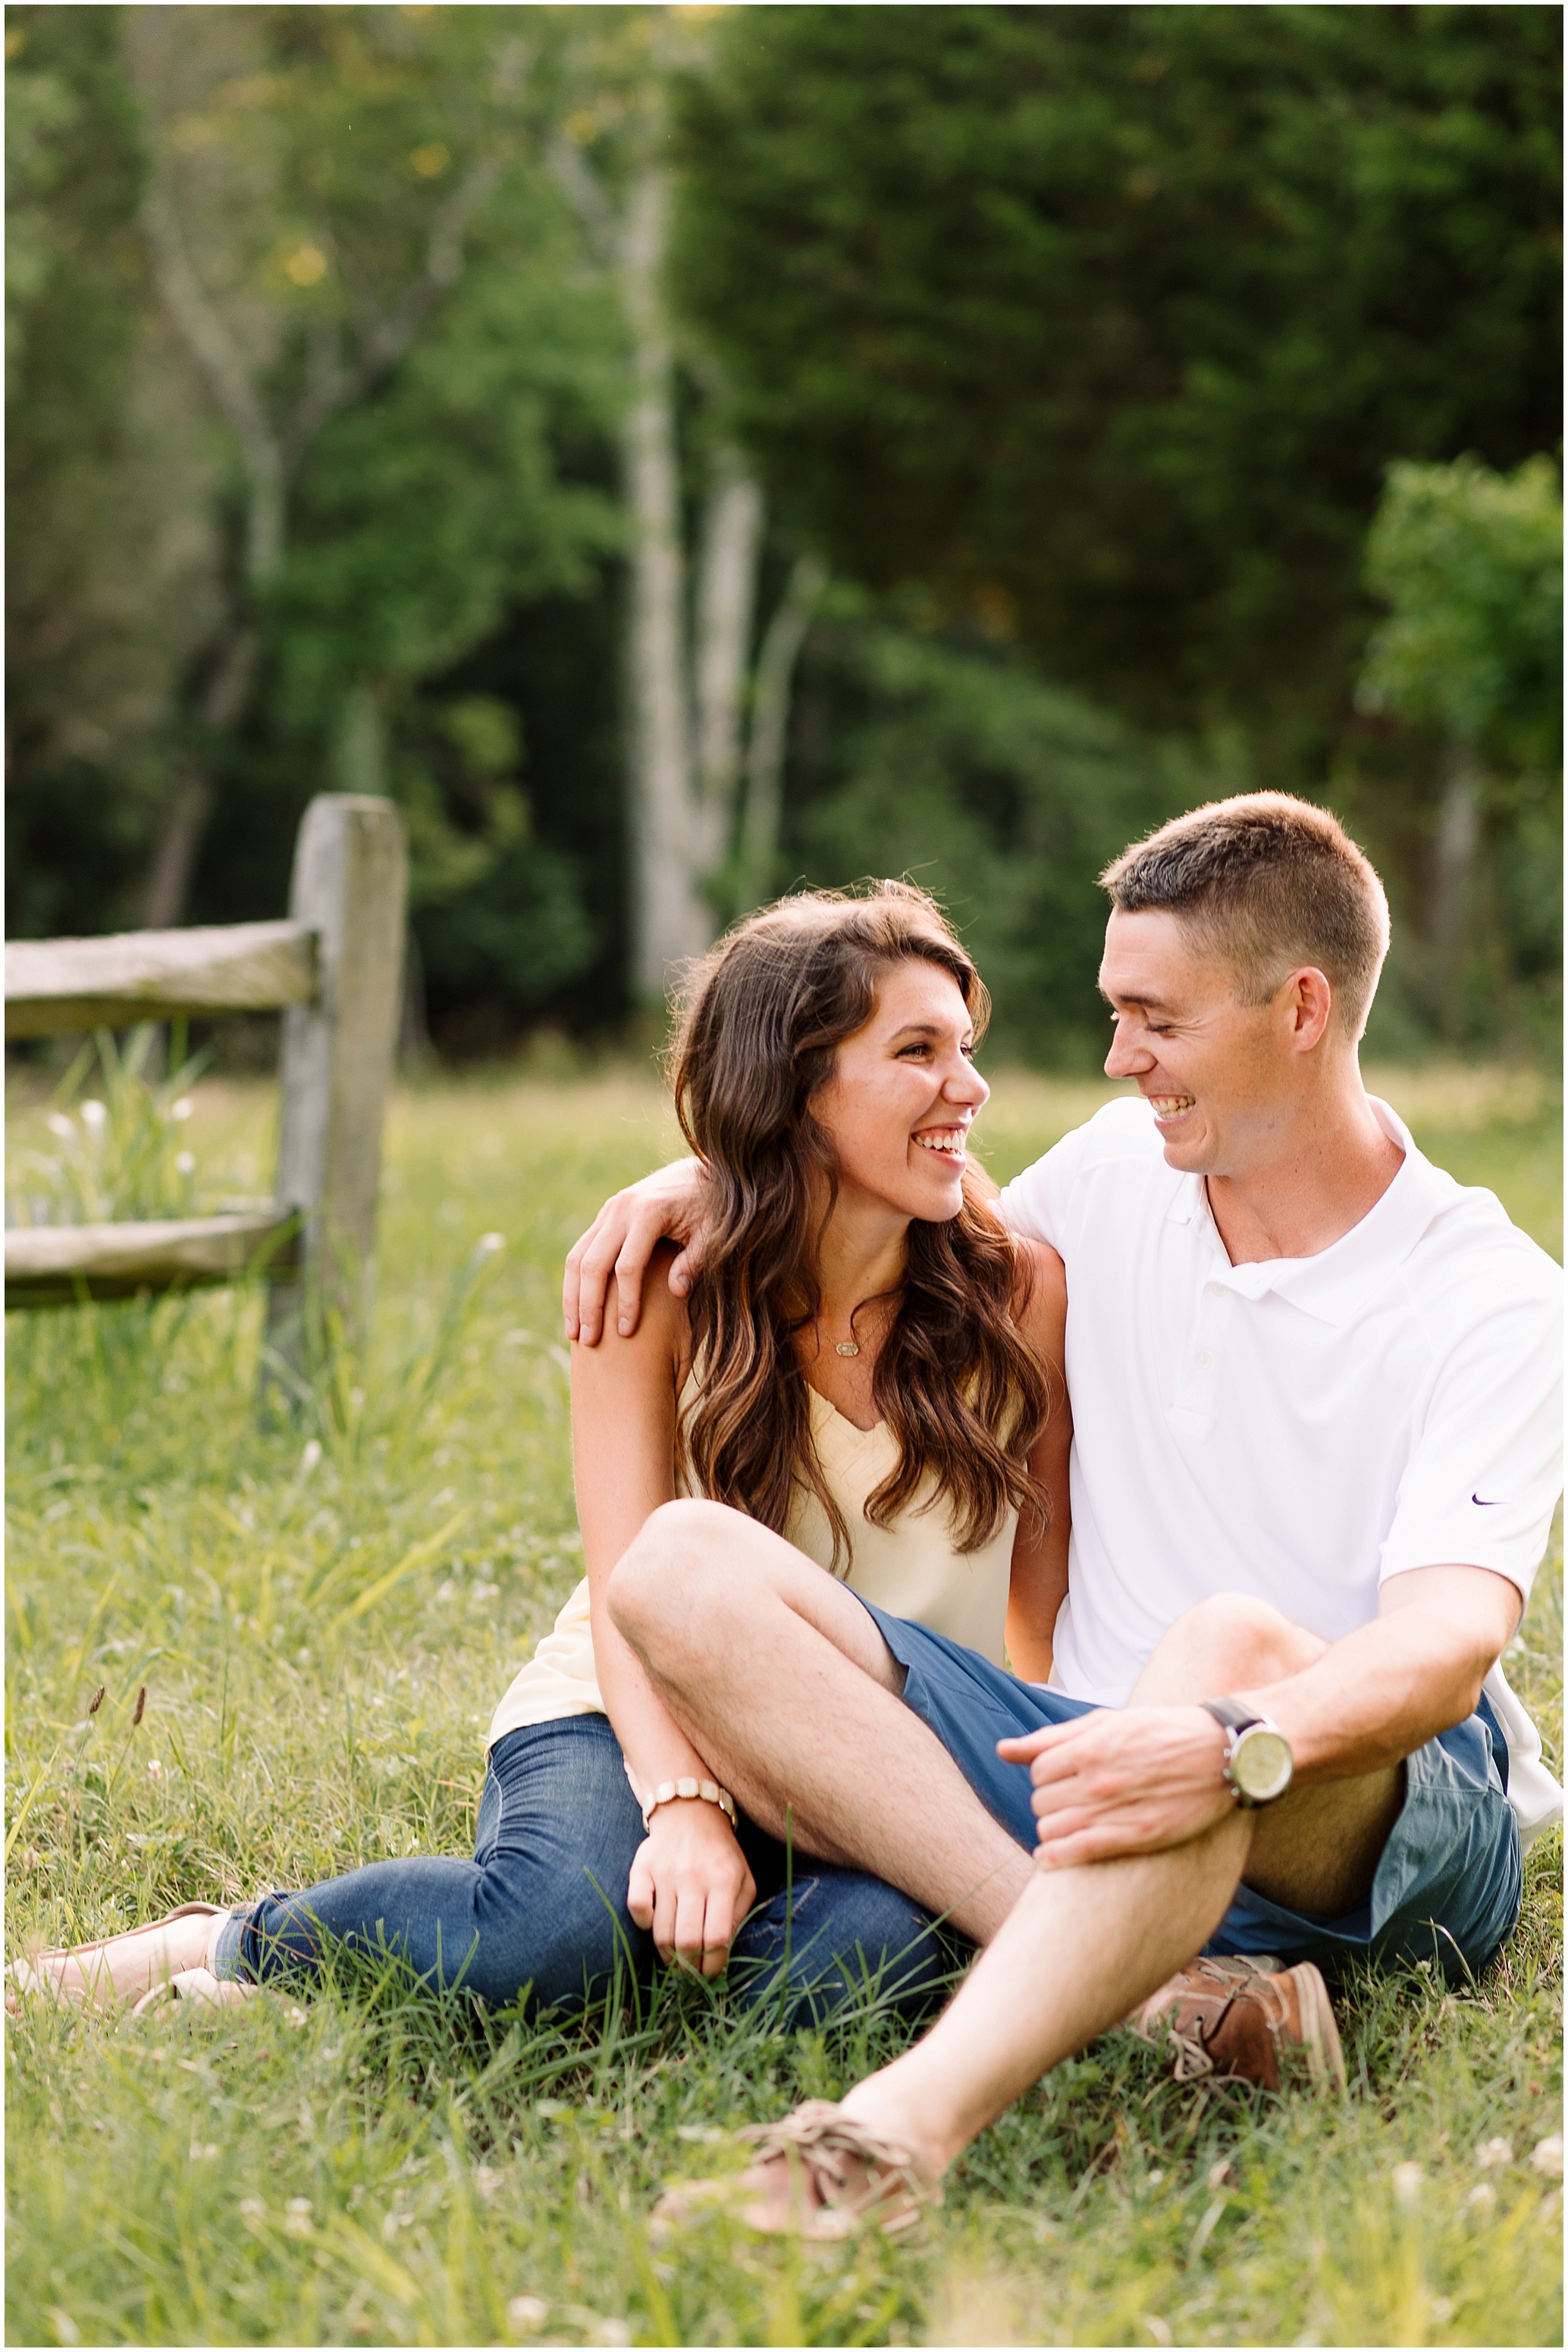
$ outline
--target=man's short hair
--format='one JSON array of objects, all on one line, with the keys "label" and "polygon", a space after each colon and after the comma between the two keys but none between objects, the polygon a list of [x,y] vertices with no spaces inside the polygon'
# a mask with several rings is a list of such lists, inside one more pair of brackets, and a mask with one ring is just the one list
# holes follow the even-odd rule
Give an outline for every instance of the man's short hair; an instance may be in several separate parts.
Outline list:
[{"label": "man's short hair", "polygon": [[1268,791],[1216,801],[1176,818],[1121,855],[1100,877],[1119,911],[1169,911],[1232,964],[1242,1002],[1266,1003],[1291,970],[1306,963],[1323,971],[1335,994],[1338,1018],[1355,1040],[1363,1031],[1390,937],[1386,897],[1373,867],[1331,813],[1291,796]]}]

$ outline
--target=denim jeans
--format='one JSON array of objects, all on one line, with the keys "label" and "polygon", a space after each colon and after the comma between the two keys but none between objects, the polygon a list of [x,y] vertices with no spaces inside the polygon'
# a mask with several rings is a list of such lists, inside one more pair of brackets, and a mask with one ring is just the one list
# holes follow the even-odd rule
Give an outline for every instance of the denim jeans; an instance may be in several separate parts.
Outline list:
[{"label": "denim jeans", "polygon": [[[618,1961],[646,1982],[656,1965],[651,1937],[626,1911],[628,1871],[644,1832],[614,1729],[603,1715],[581,1715],[513,1731],[492,1748],[479,1808],[474,1861],[422,1855],[375,1863],[298,1893],[273,1893],[237,1912],[219,1934],[216,1973],[260,1983],[309,1979],[333,1947],[366,1955],[390,1950],[437,1988],[462,1988],[492,2006],[507,2006],[529,1987],[539,2007],[576,2009],[608,1990]],[[820,2020],[875,1982],[904,2011],[926,2006],[952,1969],[953,1952],[920,1906],[873,1876],[795,1856],[792,1874],[784,1847],[742,1817],[739,1834],[757,1886],[757,1903],[732,1944],[730,1974],[743,2004],[777,1996],[794,2021]]]}]

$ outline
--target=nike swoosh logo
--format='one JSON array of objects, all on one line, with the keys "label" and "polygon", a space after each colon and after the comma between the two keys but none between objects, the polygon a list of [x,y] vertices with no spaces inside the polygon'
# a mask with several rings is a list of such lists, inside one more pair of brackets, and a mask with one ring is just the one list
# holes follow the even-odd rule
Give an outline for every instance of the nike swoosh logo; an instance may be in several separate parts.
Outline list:
[{"label": "nike swoosh logo", "polygon": [[1479,1507],[1501,1507],[1503,1498],[1481,1498],[1477,1492],[1472,1491],[1472,1502]]}]

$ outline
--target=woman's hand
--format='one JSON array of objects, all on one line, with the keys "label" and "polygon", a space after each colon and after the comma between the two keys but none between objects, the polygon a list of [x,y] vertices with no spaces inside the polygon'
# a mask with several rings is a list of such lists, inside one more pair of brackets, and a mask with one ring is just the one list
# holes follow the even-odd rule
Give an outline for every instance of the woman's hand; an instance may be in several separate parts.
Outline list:
[{"label": "woman's hand", "polygon": [[660,1958],[712,1977],[723,1972],[734,1934],[755,1901],[756,1886],[734,1832],[721,1808],[698,1799],[677,1799],[661,1805],[653,1816],[647,1837],[635,1855],[628,1881],[628,1910],[637,1926],[651,1930]]}]

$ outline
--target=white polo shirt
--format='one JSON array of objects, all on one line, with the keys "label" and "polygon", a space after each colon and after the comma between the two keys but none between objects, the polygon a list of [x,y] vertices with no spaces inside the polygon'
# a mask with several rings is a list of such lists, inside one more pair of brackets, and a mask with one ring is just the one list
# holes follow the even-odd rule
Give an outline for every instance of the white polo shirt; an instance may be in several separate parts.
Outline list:
[{"label": "white polo shirt", "polygon": [[[1316,1256],[1232,1265],[1215,1226],[1202,1179],[1170,1169],[1146,1104],[1116,1099],[1005,1188],[1001,1202],[1009,1225],[1060,1252],[1068,1279],[1067,1372],[1073,1413],[1069,1590],[1056,1627],[1053,1685],[1073,1696],[1121,1705],[1161,1634],[1189,1606],[1221,1591],[1255,1594],[1331,1643],[1375,1616],[1383,1579],[1421,1566],[1461,1563],[1499,1571],[1527,1595],[1547,1541],[1561,1480],[1562,1273],[1484,1190],[1466,1189],[1426,1160],[1386,1104],[1373,1108],[1406,1157],[1385,1193],[1354,1228]],[[1539,1734],[1497,1667],[1485,1685],[1510,1748],[1509,1794],[1526,1840],[1562,1815],[1563,1792],[1542,1761]]]}]

